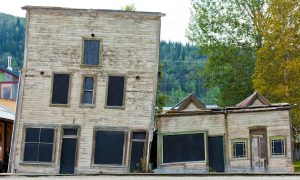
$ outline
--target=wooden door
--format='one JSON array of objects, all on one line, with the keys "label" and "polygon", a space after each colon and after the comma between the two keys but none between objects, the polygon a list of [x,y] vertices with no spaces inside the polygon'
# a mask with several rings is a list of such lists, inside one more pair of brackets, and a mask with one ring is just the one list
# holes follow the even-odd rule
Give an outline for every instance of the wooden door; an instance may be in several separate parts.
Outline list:
[{"label": "wooden door", "polygon": [[252,170],[255,172],[265,172],[267,167],[267,147],[266,130],[264,129],[253,129],[255,130],[250,130],[251,142],[251,146],[250,144],[251,150],[251,160]]},{"label": "wooden door", "polygon": [[208,137],[208,142],[209,160],[209,167],[211,171],[216,172],[224,172],[224,161],[223,140],[223,136],[218,136],[216,137]]}]

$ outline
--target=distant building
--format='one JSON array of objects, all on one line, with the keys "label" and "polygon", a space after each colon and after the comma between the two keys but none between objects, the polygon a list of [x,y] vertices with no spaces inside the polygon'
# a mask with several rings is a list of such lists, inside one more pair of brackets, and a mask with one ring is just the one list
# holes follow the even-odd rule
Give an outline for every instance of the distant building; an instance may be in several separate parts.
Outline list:
[{"label": "distant building", "polygon": [[161,16],[165,14],[154,12],[147,12],[91,9],[76,9],[53,7],[41,7],[27,6],[22,9],[27,10],[27,25],[25,45],[25,58],[20,87],[20,97],[18,102],[14,148],[12,148],[11,171],[15,173],[40,174],[90,174],[139,172],[147,170],[152,133],[154,127],[155,105],[157,82]]},{"label": "distant building", "polygon": [[294,171],[293,167],[292,150],[292,137],[290,111],[291,106],[286,103],[276,104],[272,104],[257,92],[256,92],[234,107],[220,108],[215,108],[207,109],[195,96],[191,95],[186,98],[170,110],[164,113],[158,115],[157,129],[158,135],[157,151],[158,167],[155,171],[157,173],[202,173],[217,172],[240,173],[289,173]]},{"label": "distant building", "polygon": [[[0,98],[5,99],[7,99],[16,100],[18,88],[19,77],[18,73],[13,72],[12,70],[11,63],[8,63],[8,67],[6,68],[0,66]],[[11,58],[10,56],[8,62],[11,62]]]}]

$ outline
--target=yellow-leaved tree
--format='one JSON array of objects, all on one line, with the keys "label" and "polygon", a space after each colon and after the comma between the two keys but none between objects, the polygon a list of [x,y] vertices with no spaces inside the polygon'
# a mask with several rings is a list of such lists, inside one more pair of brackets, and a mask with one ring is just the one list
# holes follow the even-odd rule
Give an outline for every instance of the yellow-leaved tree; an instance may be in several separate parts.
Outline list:
[{"label": "yellow-leaved tree", "polygon": [[292,122],[295,127],[300,128],[300,0],[270,0],[266,13],[258,23],[262,37],[263,37],[262,46],[257,52],[257,58],[255,66],[255,71],[253,77],[253,87],[263,94],[273,102],[289,102],[292,106]]}]

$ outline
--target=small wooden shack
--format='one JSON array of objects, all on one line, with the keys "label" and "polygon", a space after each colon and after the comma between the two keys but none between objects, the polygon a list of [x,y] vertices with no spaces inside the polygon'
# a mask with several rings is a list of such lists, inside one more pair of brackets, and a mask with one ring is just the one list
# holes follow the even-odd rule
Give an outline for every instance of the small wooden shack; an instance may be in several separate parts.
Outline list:
[{"label": "small wooden shack", "polygon": [[193,95],[189,96],[165,113],[158,115],[158,121],[157,125],[158,133],[158,148],[157,152],[158,160],[158,168],[154,171],[157,173],[205,173],[214,172],[257,173],[288,173],[293,172],[291,136],[290,105],[286,103],[272,104],[256,91],[253,94],[234,107],[220,108],[209,109]]}]

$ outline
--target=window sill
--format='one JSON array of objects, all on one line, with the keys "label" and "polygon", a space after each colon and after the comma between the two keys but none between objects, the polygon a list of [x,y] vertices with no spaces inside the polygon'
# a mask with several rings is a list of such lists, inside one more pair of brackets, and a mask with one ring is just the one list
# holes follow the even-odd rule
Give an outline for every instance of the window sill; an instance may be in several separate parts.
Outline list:
[{"label": "window sill", "polygon": [[205,160],[203,161],[191,161],[177,162],[163,163],[162,162],[161,166],[176,165],[180,165],[193,164],[207,164],[207,161]]},{"label": "window sill", "polygon": [[80,104],[79,107],[82,108],[94,108],[97,106],[94,104]]},{"label": "window sill", "polygon": [[106,104],[104,108],[107,109],[120,109],[125,110],[125,106],[106,106]]},{"label": "window sill", "polygon": [[98,68],[101,66],[99,65],[92,65],[84,64],[80,64],[80,68]]},{"label": "window sill", "polygon": [[113,165],[107,164],[91,164],[91,167],[96,167],[111,168],[118,168],[122,169],[123,168],[128,168],[126,166],[122,164],[123,165],[111,164]]},{"label": "window sill", "polygon": [[23,161],[18,164],[23,165],[34,165],[49,166],[53,166],[56,164],[53,162],[25,162]]},{"label": "window sill", "polygon": [[242,158],[233,158],[230,160],[249,160],[249,158],[244,157]]},{"label": "window sill", "polygon": [[271,155],[271,158],[286,158],[286,155]]},{"label": "window sill", "polygon": [[49,107],[59,107],[70,108],[70,104],[49,104]]}]

